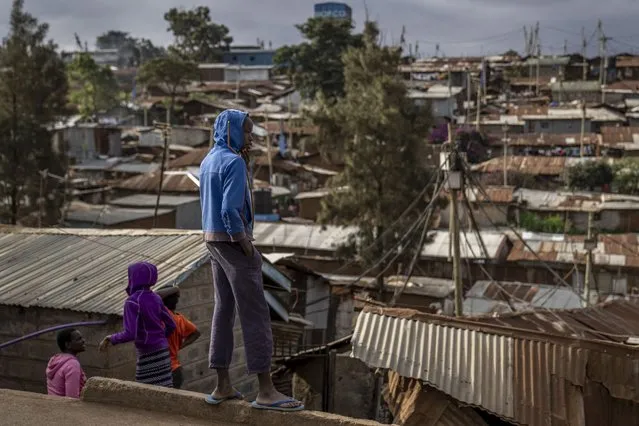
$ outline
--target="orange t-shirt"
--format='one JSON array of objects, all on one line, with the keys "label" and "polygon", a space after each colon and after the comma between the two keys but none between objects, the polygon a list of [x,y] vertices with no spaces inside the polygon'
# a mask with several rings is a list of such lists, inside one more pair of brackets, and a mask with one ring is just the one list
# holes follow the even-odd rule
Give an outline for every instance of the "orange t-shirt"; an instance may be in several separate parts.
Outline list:
[{"label": "orange t-shirt", "polygon": [[178,358],[178,354],[185,339],[195,331],[197,330],[196,326],[182,315],[181,314],[169,311],[172,314],[176,327],[172,334],[168,338],[171,362],[171,369],[174,370],[181,366]]}]

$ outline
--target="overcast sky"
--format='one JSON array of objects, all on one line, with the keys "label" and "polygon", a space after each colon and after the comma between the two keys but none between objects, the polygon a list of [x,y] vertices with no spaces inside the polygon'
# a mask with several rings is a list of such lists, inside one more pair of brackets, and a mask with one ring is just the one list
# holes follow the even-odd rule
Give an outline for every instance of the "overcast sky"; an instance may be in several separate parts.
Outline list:
[{"label": "overcast sky", "polygon": [[[408,43],[418,41],[421,55],[432,55],[438,42],[443,55],[484,55],[500,53],[510,48],[522,51],[524,45],[523,26],[540,21],[540,37],[543,54],[561,54],[566,39],[570,51],[579,50],[581,45],[581,27],[585,26],[591,54],[597,54],[597,41],[592,36],[600,17],[603,21],[605,34],[613,39],[609,42],[610,53],[639,52],[639,0],[379,0],[366,0],[370,17],[379,22],[388,42],[396,41],[400,37],[402,25],[406,26]],[[257,38],[273,42],[273,47],[301,40],[294,26],[313,14],[313,0],[215,0],[204,2],[181,0],[25,0],[25,8],[40,20],[50,24],[50,35],[62,48],[74,48],[74,31],[91,45],[98,34],[113,29],[130,32],[133,36],[149,38],[155,43],[166,45],[172,41],[162,14],[172,7],[190,7],[203,4],[210,7],[213,20],[228,26],[235,41],[240,44],[254,44]],[[0,0],[0,34],[6,34],[11,0]],[[354,19],[360,28],[365,15],[364,0],[346,1],[353,9]]]}]

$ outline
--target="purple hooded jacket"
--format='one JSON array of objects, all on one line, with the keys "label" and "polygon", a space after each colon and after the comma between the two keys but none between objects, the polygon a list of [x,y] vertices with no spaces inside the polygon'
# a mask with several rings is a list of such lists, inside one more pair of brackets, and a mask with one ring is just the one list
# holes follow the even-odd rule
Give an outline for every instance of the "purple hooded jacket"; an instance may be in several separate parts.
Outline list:
[{"label": "purple hooded jacket", "polygon": [[126,291],[129,296],[124,304],[124,330],[111,336],[110,340],[111,344],[115,345],[134,341],[138,353],[145,354],[168,348],[168,337],[176,327],[174,320],[166,309],[160,297],[150,289],[157,281],[158,275],[156,266],[146,262],[131,264],[128,269],[128,275],[129,283]]}]

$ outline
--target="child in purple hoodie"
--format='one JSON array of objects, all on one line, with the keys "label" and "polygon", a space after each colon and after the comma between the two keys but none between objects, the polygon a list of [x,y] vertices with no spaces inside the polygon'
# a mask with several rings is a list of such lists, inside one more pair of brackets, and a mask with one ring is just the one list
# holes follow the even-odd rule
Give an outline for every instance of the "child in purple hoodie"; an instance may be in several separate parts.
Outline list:
[{"label": "child in purple hoodie", "polygon": [[126,290],[129,296],[125,302],[123,315],[124,319],[124,331],[105,337],[100,346],[101,351],[106,350],[109,345],[116,345],[133,341],[137,351],[136,381],[142,383],[168,387],[173,387],[173,382],[169,349],[167,337],[173,332],[176,327],[174,320],[165,308],[161,298],[150,289],[156,284],[158,276],[156,265],[145,262],[131,264],[128,269],[129,284]]}]

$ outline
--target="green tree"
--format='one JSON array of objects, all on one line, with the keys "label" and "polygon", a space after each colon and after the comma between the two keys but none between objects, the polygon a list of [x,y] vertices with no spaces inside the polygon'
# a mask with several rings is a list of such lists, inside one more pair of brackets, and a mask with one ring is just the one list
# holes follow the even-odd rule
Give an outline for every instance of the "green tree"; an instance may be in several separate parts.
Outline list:
[{"label": "green tree", "polygon": [[303,96],[307,98],[314,98],[317,93],[321,93],[328,99],[344,96],[344,65],[342,58],[345,52],[352,47],[362,47],[362,34],[353,34],[353,23],[349,20],[311,18],[303,24],[296,26],[305,40],[302,44],[282,46],[276,53],[274,60],[279,69],[289,75]]},{"label": "green tree", "polygon": [[119,31],[115,30],[111,30],[99,35],[96,39],[96,47],[103,50],[110,49],[120,49],[132,40],[128,32]]},{"label": "green tree", "polygon": [[169,47],[170,52],[176,54],[185,60],[200,63],[220,62],[223,51],[227,50],[233,39],[229,35],[229,30],[226,26],[212,22],[209,7],[199,6],[189,10],[172,8],[163,16],[169,25],[168,31],[172,31],[174,38],[174,44]]},{"label": "green tree", "polygon": [[[407,207],[420,196],[429,178],[429,171],[416,159],[424,158],[423,151],[432,121],[430,112],[416,106],[407,96],[406,88],[397,71],[401,58],[401,49],[379,46],[377,24],[369,22],[366,26],[363,47],[349,49],[344,57],[345,71],[345,96],[331,102],[321,95],[318,110],[311,116],[319,128],[319,143],[324,154],[338,152],[345,164],[343,172],[331,181],[332,192],[325,201],[320,217],[322,223],[357,227],[358,231],[342,249],[342,253],[358,254],[366,266],[372,266],[403,237],[404,231],[414,223],[426,201],[426,197],[391,231],[390,226]],[[373,250],[361,250],[376,241]],[[413,249],[417,239],[413,236],[411,242]],[[404,252],[407,257],[410,253],[410,249]]]},{"label": "green tree", "polygon": [[145,63],[139,70],[138,81],[144,85],[156,85],[162,87],[168,95],[167,122],[171,122],[171,118],[174,110],[177,96],[189,83],[197,78],[198,74],[197,64],[193,62],[184,60],[174,55],[167,55],[169,56],[157,58]]},{"label": "green tree", "polygon": [[141,65],[147,61],[167,54],[164,48],[155,46],[150,40],[143,38],[134,38],[127,32],[118,31],[114,30],[110,30],[100,35],[96,38],[96,47],[99,49],[114,49],[118,50],[119,60],[119,66],[129,66],[136,67]]},{"label": "green tree", "polygon": [[624,159],[615,164],[614,169],[614,178],[613,182],[615,187],[618,192],[626,194],[635,194],[639,193],[639,160],[629,158],[628,159]]},{"label": "green tree", "polygon": [[71,88],[70,99],[73,104],[77,106],[80,114],[85,118],[89,118],[95,116],[99,111],[108,109],[117,105],[119,92],[117,80],[109,67],[105,66],[101,66],[96,63],[88,52],[80,52],[74,59],[68,68],[69,83]]},{"label": "green tree", "polygon": [[[24,10],[23,0],[14,0],[11,11],[9,33],[0,46],[0,143],[0,222],[16,224],[20,218],[41,206],[45,222],[55,223],[59,217],[62,194],[53,183],[41,178],[39,172],[48,169],[51,173],[64,174],[61,159],[53,152],[51,135],[47,128],[64,114],[67,94],[67,81],[64,64],[58,54],[56,45],[47,39],[48,24],[42,23]],[[41,184],[44,198],[40,200]]]},{"label": "green tree", "polygon": [[571,189],[586,190],[592,191],[596,188],[606,185],[610,185],[613,181],[614,175],[612,167],[607,162],[599,160],[593,161],[586,161],[569,168],[568,172],[567,181],[568,185]]}]

